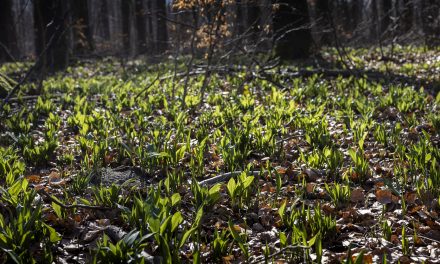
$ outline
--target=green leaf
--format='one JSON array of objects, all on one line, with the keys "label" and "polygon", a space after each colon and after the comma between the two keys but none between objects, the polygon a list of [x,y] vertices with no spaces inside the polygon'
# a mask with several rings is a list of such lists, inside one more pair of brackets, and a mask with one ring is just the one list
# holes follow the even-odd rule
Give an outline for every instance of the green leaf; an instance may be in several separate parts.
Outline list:
[{"label": "green leaf", "polygon": [[162,223],[160,227],[160,231],[158,232],[162,235],[166,233],[165,232],[169,223],[170,223],[172,216],[168,216]]},{"label": "green leaf", "polygon": [[152,232],[154,233],[158,233],[160,230],[160,220],[152,217],[151,216],[148,220],[149,227]]},{"label": "green leaf", "polygon": [[19,264],[23,263],[20,259],[20,258],[16,253],[9,249],[3,249],[15,263]]},{"label": "green leaf", "polygon": [[21,181],[16,181],[9,189],[8,187],[8,192],[11,196],[16,197],[17,197],[19,193],[20,193],[22,189],[22,185]]},{"label": "green leaf", "polygon": [[177,228],[183,221],[183,218],[180,212],[176,212],[172,217],[171,222],[171,232],[174,232]]},{"label": "green leaf", "polygon": [[315,243],[316,239],[317,239],[318,235],[320,235],[319,231],[317,235],[316,235],[308,241],[307,245],[308,247],[312,247]]},{"label": "green leaf", "polygon": [[52,207],[54,211],[58,218],[63,218],[63,217],[61,208],[62,207],[57,204],[53,202],[52,203]]},{"label": "green leaf", "polygon": [[49,232],[49,238],[50,242],[55,243],[61,240],[61,236],[59,236],[59,235],[54,228],[53,228],[47,224],[43,223],[44,227],[45,226]]},{"label": "green leaf", "polygon": [[280,207],[278,210],[278,212],[282,220],[284,217],[285,211],[287,202],[285,200],[284,202]]},{"label": "green leaf", "polygon": [[361,264],[363,263],[364,251],[362,250],[358,256],[356,258],[353,264]]},{"label": "green leaf", "polygon": [[283,247],[287,245],[287,237],[285,233],[284,232],[280,232],[279,235],[280,243]]},{"label": "green leaf", "polygon": [[174,206],[179,202],[181,201],[181,197],[179,193],[176,193],[172,195],[171,198],[171,205]]},{"label": "green leaf", "polygon": [[194,251],[193,258],[193,262],[194,264],[198,264],[201,263],[200,255],[200,251],[198,250],[197,249],[195,253]]},{"label": "green leaf", "polygon": [[229,193],[231,197],[234,197],[235,192],[237,185],[236,187],[236,183],[234,179],[235,178],[231,178],[228,182],[227,187]]},{"label": "green leaf", "polygon": [[243,185],[245,189],[249,187],[252,183],[254,179],[254,176],[248,176],[250,177],[245,177],[247,178],[243,181]]},{"label": "green leaf", "polygon": [[185,244],[187,240],[197,229],[197,227],[194,227],[184,233],[179,243],[179,246],[178,247],[180,248]]},{"label": "green leaf", "polygon": [[243,241],[241,237],[237,231],[235,229],[233,224],[230,219],[228,222],[228,224],[230,232],[234,239],[235,240],[240,244],[241,243],[243,243]]},{"label": "green leaf", "polygon": [[209,189],[209,194],[210,196],[215,194],[219,193],[221,186],[220,184],[217,184],[215,185]]},{"label": "green leaf", "polygon": [[123,240],[127,246],[131,247],[139,235],[140,232],[135,230],[133,230],[131,231],[124,236]]},{"label": "green leaf", "polygon": [[23,191],[26,191],[28,186],[28,182],[25,178],[24,180],[23,178],[21,186]]},{"label": "green leaf", "polygon": [[200,225],[202,217],[203,217],[203,205],[202,208],[201,206],[197,212],[197,214],[194,221],[193,226],[198,227]]}]

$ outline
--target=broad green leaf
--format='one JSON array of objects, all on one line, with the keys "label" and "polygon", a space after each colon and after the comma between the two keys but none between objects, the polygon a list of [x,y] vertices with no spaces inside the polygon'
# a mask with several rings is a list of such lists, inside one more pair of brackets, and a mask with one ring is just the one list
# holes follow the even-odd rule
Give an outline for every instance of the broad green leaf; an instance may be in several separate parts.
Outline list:
[{"label": "broad green leaf", "polygon": [[126,245],[131,247],[136,239],[138,238],[140,232],[135,230],[133,230],[131,231],[124,236],[123,241],[124,241]]},{"label": "broad green leaf", "polygon": [[160,227],[160,231],[159,231],[161,235],[165,234],[165,232],[171,220],[172,216],[168,216],[162,223]]},{"label": "broad green leaf", "polygon": [[181,201],[181,197],[179,193],[174,193],[171,197],[171,205],[174,206]]},{"label": "broad green leaf", "polygon": [[59,236],[59,235],[54,228],[53,228],[47,224],[43,223],[44,227],[45,226],[49,232],[49,236],[50,242],[55,243],[61,240],[61,236]]},{"label": "broad green leaf", "polygon": [[284,202],[280,207],[278,210],[278,212],[282,220],[284,217],[285,211],[287,202],[285,200]]},{"label": "broad green leaf", "polygon": [[62,207],[57,204],[53,202],[52,203],[52,207],[54,211],[58,218],[63,218],[63,217],[61,208]]},{"label": "broad green leaf", "polygon": [[203,206],[201,206],[198,210],[194,221],[193,226],[197,226],[197,228],[200,224],[203,216]]},{"label": "broad green leaf", "polygon": [[22,185],[21,181],[16,181],[9,189],[8,187],[8,193],[12,196],[14,197],[18,196],[18,195],[22,189],[21,187]]},{"label": "broad green leaf", "polygon": [[197,229],[197,227],[195,227],[191,228],[192,229],[186,231],[183,235],[179,243],[179,246],[178,247],[180,248],[185,244],[187,240]]},{"label": "broad green leaf", "polygon": [[308,241],[307,245],[308,247],[312,247],[315,243],[316,239],[317,239],[318,235],[320,235],[319,233],[316,235]]},{"label": "broad green leaf", "polygon": [[209,195],[212,195],[218,193],[220,191],[221,185],[219,184],[217,184],[215,185],[209,189]]},{"label": "broad green leaf", "polygon": [[280,232],[279,235],[280,243],[282,246],[286,246],[287,244],[287,237],[285,233],[284,232]]},{"label": "broad green leaf", "polygon": [[193,262],[194,264],[198,264],[201,263],[200,255],[200,251],[198,250],[196,250],[193,255]]},{"label": "broad green leaf", "polygon": [[168,241],[166,241],[162,235],[159,235],[160,247],[160,248],[162,252],[162,256],[164,257],[165,261],[165,263],[169,263],[170,264],[172,263],[172,259],[171,252],[169,246]]},{"label": "broad green leaf", "polygon": [[250,176],[248,177],[244,180],[243,185],[245,189],[249,187],[252,183],[254,179],[254,176]]},{"label": "broad green leaf", "polygon": [[171,222],[171,232],[174,232],[177,228],[183,221],[183,218],[180,212],[176,212],[172,217]]},{"label": "broad green leaf", "polygon": [[235,178],[232,178],[228,181],[227,188],[231,196],[234,196],[235,192],[237,185],[236,187],[236,183],[234,179]]},{"label": "broad green leaf", "polygon": [[26,191],[28,186],[28,181],[25,179],[22,180],[22,185],[21,186],[23,191]]}]

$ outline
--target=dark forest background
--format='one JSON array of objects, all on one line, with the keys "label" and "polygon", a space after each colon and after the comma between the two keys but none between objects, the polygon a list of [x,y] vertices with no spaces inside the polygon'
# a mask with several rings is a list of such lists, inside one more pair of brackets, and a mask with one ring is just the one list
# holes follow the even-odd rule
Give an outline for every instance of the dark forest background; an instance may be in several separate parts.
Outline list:
[{"label": "dark forest background", "polygon": [[348,45],[357,46],[377,44],[408,43],[435,45],[439,43],[440,35],[440,0],[339,0],[335,1],[315,0],[288,1],[282,0],[190,1],[142,0],[0,0],[0,61],[19,61],[27,59],[36,59],[44,53],[42,60],[49,70],[56,70],[66,67],[72,59],[84,57],[91,58],[111,55],[126,58],[133,58],[139,55],[144,55],[153,59],[192,53],[207,57],[215,53],[232,54],[243,52],[263,52],[275,49],[276,53],[283,58],[298,58],[305,57],[323,45]]}]

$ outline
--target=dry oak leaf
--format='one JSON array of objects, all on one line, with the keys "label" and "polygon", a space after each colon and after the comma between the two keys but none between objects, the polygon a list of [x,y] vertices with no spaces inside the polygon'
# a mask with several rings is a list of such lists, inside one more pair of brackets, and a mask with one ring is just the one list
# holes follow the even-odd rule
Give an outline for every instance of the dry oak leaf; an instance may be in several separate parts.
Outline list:
[{"label": "dry oak leaf", "polygon": [[381,190],[377,190],[376,193],[376,198],[379,203],[384,204],[388,204],[398,202],[399,199],[400,198],[392,194],[391,190],[385,189]]},{"label": "dry oak leaf", "polygon": [[312,183],[307,183],[306,187],[306,191],[308,194],[313,193],[315,188],[316,184]]},{"label": "dry oak leaf", "polygon": [[351,196],[350,198],[351,202],[355,203],[357,202],[361,202],[365,200],[365,196],[364,191],[362,188],[357,188],[351,191]]},{"label": "dry oak leaf", "polygon": [[[362,259],[362,263],[365,264],[372,264],[373,262],[373,256],[370,254],[364,254]],[[357,255],[353,255],[352,258],[353,264],[358,256],[359,255]]]},{"label": "dry oak leaf", "polygon": [[26,180],[30,183],[32,183],[37,184],[41,182],[41,176],[37,175],[28,175],[30,176],[26,176]]},{"label": "dry oak leaf", "polygon": [[408,204],[414,204],[417,197],[417,196],[416,192],[406,192],[404,195],[405,202]]}]

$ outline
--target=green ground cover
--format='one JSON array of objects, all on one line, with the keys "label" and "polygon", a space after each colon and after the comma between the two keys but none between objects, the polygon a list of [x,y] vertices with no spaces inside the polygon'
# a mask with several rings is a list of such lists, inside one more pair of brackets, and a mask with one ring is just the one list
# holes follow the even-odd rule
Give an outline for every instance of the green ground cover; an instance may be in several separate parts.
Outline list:
[{"label": "green ground cover", "polygon": [[[111,59],[95,62],[83,62],[45,80],[39,96],[29,96],[30,91],[35,91],[36,84],[28,84],[4,107],[0,125],[0,263],[65,262],[72,263],[211,262],[215,263],[264,262],[388,263],[433,262],[440,257],[440,165],[440,97],[436,91],[394,82],[373,81],[360,77],[325,77],[318,74],[303,78],[289,78],[273,70],[271,80],[248,79],[245,70],[234,74],[217,73],[212,76],[203,104],[199,94],[203,77],[194,74],[189,80],[189,89],[182,108],[185,78],[174,76],[172,63],[149,67],[137,60],[123,66]],[[349,55],[352,65],[434,81],[440,70],[440,51],[433,49],[422,52],[417,48],[399,48],[393,56],[394,60],[381,60],[381,51],[350,50]],[[16,73],[13,65],[3,65],[1,69],[4,74]],[[330,50],[322,56],[331,62],[337,52]]]}]

